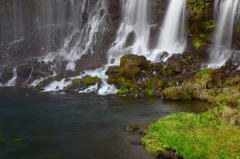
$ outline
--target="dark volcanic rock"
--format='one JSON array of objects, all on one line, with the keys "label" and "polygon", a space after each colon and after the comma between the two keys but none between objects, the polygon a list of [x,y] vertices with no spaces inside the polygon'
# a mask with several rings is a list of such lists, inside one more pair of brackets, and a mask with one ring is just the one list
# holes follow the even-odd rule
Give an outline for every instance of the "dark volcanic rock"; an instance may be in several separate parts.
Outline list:
[{"label": "dark volcanic rock", "polygon": [[3,70],[3,72],[1,78],[1,82],[4,83],[10,80],[13,76],[13,68],[11,67],[5,67]]},{"label": "dark volcanic rock", "polygon": [[17,77],[24,78],[28,78],[32,72],[33,70],[33,66],[32,66],[29,64],[24,64],[26,65],[21,65],[17,67]]}]

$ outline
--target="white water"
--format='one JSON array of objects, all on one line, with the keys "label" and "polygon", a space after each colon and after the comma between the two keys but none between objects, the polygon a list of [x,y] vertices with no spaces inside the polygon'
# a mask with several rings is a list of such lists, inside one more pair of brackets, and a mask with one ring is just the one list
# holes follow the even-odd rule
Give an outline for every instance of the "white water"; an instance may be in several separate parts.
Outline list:
[{"label": "white water", "polygon": [[[108,52],[108,65],[117,65],[120,61],[120,57],[126,54],[130,54],[144,55],[148,59],[153,61],[158,60],[159,51],[167,51],[171,53],[175,52],[179,53],[182,52],[185,47],[184,24],[185,26],[185,0],[172,0],[169,6],[168,11],[166,15],[163,27],[161,37],[169,39],[171,43],[168,47],[172,49],[166,49],[168,50],[158,48],[153,51],[148,48],[150,29],[151,26],[149,22],[149,8],[151,8],[151,2],[148,0],[122,0],[122,21],[118,30],[116,38]],[[114,93],[116,89],[113,85],[108,85],[106,81],[107,77],[105,74],[107,66],[105,68],[93,70],[94,71],[85,71],[84,75],[78,76],[73,78],[81,78],[86,75],[95,76],[99,76],[102,80],[102,84],[97,92],[100,94],[105,94]],[[69,83],[64,81],[56,82],[51,84],[44,89],[47,91],[54,90],[56,91],[60,88],[64,88]],[[79,58],[75,51],[77,48],[72,49],[70,58],[65,58],[71,61],[71,57],[75,56],[76,59]],[[80,93],[98,90],[97,85],[89,88],[85,90],[80,92]],[[72,69],[74,65],[74,61],[70,62],[67,68]],[[69,36],[69,39],[66,39],[65,43],[68,48],[68,42],[71,41],[72,36]],[[131,39],[131,44],[128,44],[130,37]],[[63,51],[60,52],[64,54],[62,56],[67,54]],[[92,25],[97,27],[97,25],[93,25],[98,23],[93,23]],[[81,40],[78,42],[82,42]]]},{"label": "white water", "polygon": [[240,7],[240,1],[238,0],[215,0],[215,11],[218,15],[217,22],[218,20],[217,27],[217,28],[215,32],[214,44],[210,49],[210,59],[209,66],[212,67],[217,67],[222,66],[225,62],[225,61],[231,57],[232,53],[232,49],[231,44],[232,46],[232,40],[233,28],[235,17],[237,20],[237,17],[240,18],[240,11],[239,13]]},{"label": "white water", "polygon": [[166,59],[172,55],[174,53],[181,53],[184,51],[186,44],[185,21],[186,23],[186,0],[170,0],[168,7],[160,33],[157,46],[153,56],[152,59],[158,59],[161,54],[165,51],[169,53],[168,57],[164,58]]},{"label": "white water", "polygon": [[[182,51],[181,47],[185,47],[184,29],[185,19],[185,0],[171,0],[166,15],[160,36],[166,40],[171,42],[168,47],[173,50],[164,49],[166,48],[161,46],[161,41],[160,39],[156,50],[150,50],[148,46],[150,37],[151,18],[150,17],[151,1],[147,0],[122,0],[122,20],[115,40],[112,46],[108,51],[108,65],[100,69],[85,71],[85,73],[73,78],[81,78],[87,75],[94,76],[98,76],[103,80],[99,90],[97,85],[80,92],[98,91],[99,94],[105,94],[114,93],[116,88],[112,85],[108,85],[106,81],[107,77],[105,74],[106,70],[109,65],[114,65],[119,64],[120,58],[122,55],[132,53],[132,54],[143,55],[148,59],[153,61],[157,60],[162,51],[167,51],[171,53],[176,51],[178,53]],[[52,1],[47,1],[47,16],[44,22],[40,19],[36,18],[36,24],[41,27],[49,25],[58,27],[64,23],[66,23],[66,18],[65,11],[67,6],[71,8],[71,20],[67,20],[67,22],[72,24],[74,26],[74,30],[69,32],[67,37],[61,36],[61,38],[64,38],[61,49],[56,52],[51,52],[39,60],[52,61],[56,59],[66,60],[68,62],[66,69],[75,70],[75,63],[82,55],[96,51],[93,49],[96,44],[101,41],[101,37],[107,27],[108,11],[107,0],[54,0]],[[64,79],[60,81],[56,81],[45,87],[45,91],[53,91],[64,90],[62,89],[72,82]],[[46,43],[50,45],[45,47],[50,51],[53,44],[51,41],[50,33],[47,33]],[[38,81],[34,81],[31,85],[35,85],[40,81],[45,79],[39,79]],[[84,18],[82,18],[87,16],[87,21],[84,22]]]},{"label": "white water", "polygon": [[[97,76],[102,79],[101,84],[99,89],[98,84],[96,84],[87,88],[86,89],[79,92],[79,93],[83,93],[96,92],[101,95],[109,94],[113,94],[115,91],[116,90],[115,86],[112,85],[108,85],[106,81],[108,77],[105,74],[106,71],[108,67],[104,67],[94,70],[90,70],[86,71],[82,74],[81,75],[70,78],[68,80],[64,79],[63,79],[60,81],[55,81],[50,84],[44,88],[44,92],[55,91],[63,90],[65,89],[67,85],[72,84],[72,80],[76,78],[82,78],[87,75],[92,77]],[[33,86],[37,84],[39,82],[36,82],[32,84]]]},{"label": "white water", "polygon": [[[151,8],[151,1],[147,0],[122,0],[122,21],[118,30],[116,40],[113,42],[113,46],[109,49],[108,54],[109,64],[118,64],[121,56],[125,55],[126,54],[132,54],[143,55],[147,57],[148,57],[149,53],[148,44],[149,40],[150,28],[150,24],[148,23],[149,19],[149,12],[151,12],[147,9]],[[131,38],[132,43],[129,47],[127,43],[128,39],[128,38]]]},{"label": "white water", "polygon": [[17,77],[17,68],[16,66],[13,70],[13,75],[12,79],[10,79],[6,85],[7,86],[15,86]]},{"label": "white water", "polygon": [[[71,24],[72,23],[74,27],[74,31],[71,33],[64,39],[62,49],[61,49],[56,53],[57,52],[52,52],[48,54],[48,55],[44,57],[44,61],[52,61],[58,56],[62,57],[63,59],[68,61],[68,63],[66,67],[67,70],[74,70],[75,68],[75,64],[76,60],[80,59],[82,55],[89,53],[93,53],[93,47],[98,43],[96,42],[101,41],[101,38],[107,26],[106,24],[107,12],[107,5],[106,0],[101,0],[89,1],[85,0],[79,1],[69,0],[71,8],[72,20]],[[83,19],[78,17],[82,17],[83,14],[87,14],[88,16],[86,24],[83,24]],[[74,40],[77,36],[77,40],[75,42]]]}]

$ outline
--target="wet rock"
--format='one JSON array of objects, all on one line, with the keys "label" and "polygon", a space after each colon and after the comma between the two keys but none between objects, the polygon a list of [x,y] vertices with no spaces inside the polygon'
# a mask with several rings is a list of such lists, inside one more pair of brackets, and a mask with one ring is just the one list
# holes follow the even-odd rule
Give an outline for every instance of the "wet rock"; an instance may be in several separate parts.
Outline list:
[{"label": "wet rock", "polygon": [[228,73],[235,69],[236,69],[236,67],[233,63],[232,59],[231,58],[229,59],[225,62],[225,64],[219,69],[222,70],[226,73]]},{"label": "wet rock", "polygon": [[182,73],[183,72],[184,66],[183,62],[178,60],[173,60],[168,62],[169,68],[171,68],[174,72],[178,73]]},{"label": "wet rock", "polygon": [[6,82],[10,80],[12,77],[13,79],[13,67],[5,67],[3,70],[3,72],[1,78],[1,82],[5,83]]},{"label": "wet rock", "polygon": [[115,75],[119,73],[120,73],[119,68],[118,66],[110,66],[105,73],[105,74],[109,76],[110,75]]},{"label": "wet rock", "polygon": [[75,66],[76,71],[81,72],[85,70],[90,70],[102,67],[103,65],[107,63],[107,60],[106,55],[103,55],[103,52],[99,52],[95,54],[86,54],[81,57],[81,59],[77,60],[76,63],[76,68]]},{"label": "wet rock", "polygon": [[137,124],[133,123],[131,124],[130,124],[127,126],[126,126],[124,130],[127,131],[135,131],[139,130],[139,126]]},{"label": "wet rock", "polygon": [[125,43],[127,45],[125,46],[126,48],[133,45],[135,41],[136,36],[135,32],[132,31],[128,36]]},{"label": "wet rock", "polygon": [[17,77],[24,78],[29,78],[29,77],[31,74],[33,70],[33,66],[30,65],[30,64],[27,64],[23,65],[19,65],[17,68]]},{"label": "wet rock", "polygon": [[150,65],[150,61],[147,61],[146,58],[147,57],[130,54],[128,55],[125,55],[121,57],[120,62],[120,67],[136,66],[140,68],[142,70],[146,70],[150,68],[151,67]]},{"label": "wet rock", "polygon": [[51,65],[47,63],[38,63],[35,65],[34,66],[32,74],[33,79],[34,78],[45,77],[53,75],[53,72],[51,70]]}]

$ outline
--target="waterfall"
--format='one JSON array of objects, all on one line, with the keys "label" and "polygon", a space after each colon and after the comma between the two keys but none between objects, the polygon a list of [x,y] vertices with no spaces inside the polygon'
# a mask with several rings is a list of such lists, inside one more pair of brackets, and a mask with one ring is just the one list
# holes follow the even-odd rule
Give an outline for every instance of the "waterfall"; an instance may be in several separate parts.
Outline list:
[{"label": "waterfall", "polygon": [[16,66],[13,70],[13,75],[12,79],[10,79],[6,85],[7,86],[15,86],[17,77],[17,68]]},{"label": "waterfall", "polygon": [[[93,48],[101,38],[105,30],[106,25],[107,9],[107,5],[106,0],[97,0],[92,1],[82,0],[69,0],[71,13],[70,18],[71,18],[70,22],[71,22],[74,28],[63,41],[62,48],[56,52],[50,52],[45,58],[44,56],[44,61],[52,61],[60,56],[63,60],[67,60],[68,62],[66,69],[75,70],[75,64],[76,60],[80,59],[82,55],[89,53],[94,53]],[[58,11],[62,9],[56,8]],[[61,17],[57,22],[61,21]],[[62,5],[59,6],[62,7]]]},{"label": "waterfall", "polygon": [[154,54],[152,58],[153,59],[158,59],[161,54],[166,51],[170,55],[166,56],[169,57],[174,53],[181,53],[184,51],[186,43],[185,25],[186,19],[186,0],[171,0],[169,3],[168,7],[160,33],[157,46],[156,45],[156,50],[154,50]]},{"label": "waterfall", "polygon": [[119,63],[119,60],[122,55],[131,53],[141,55],[148,56],[149,52],[148,45],[149,36],[150,32],[150,26],[148,22],[149,20],[149,10],[147,9],[151,8],[151,2],[148,0],[123,0],[122,3],[122,21],[118,30],[116,39],[113,43],[113,46],[109,49],[108,54],[109,63],[113,64],[114,62],[115,64]]},{"label": "waterfall", "polygon": [[14,19],[13,17],[14,23],[13,21],[14,25],[13,23],[14,27],[13,25],[14,33],[14,41],[21,40],[23,38],[24,34],[23,19],[22,14],[23,16],[22,11],[22,1],[16,0],[13,1],[14,15]]},{"label": "waterfall", "polygon": [[239,13],[240,7],[240,1],[238,0],[215,0],[215,11],[218,15],[217,22],[217,27],[215,33],[214,43],[212,47],[210,49],[210,60],[209,64],[213,67],[217,67],[223,65],[227,59],[231,58],[232,52],[231,46],[232,44],[232,38],[234,21],[235,17],[240,17],[240,11]]}]

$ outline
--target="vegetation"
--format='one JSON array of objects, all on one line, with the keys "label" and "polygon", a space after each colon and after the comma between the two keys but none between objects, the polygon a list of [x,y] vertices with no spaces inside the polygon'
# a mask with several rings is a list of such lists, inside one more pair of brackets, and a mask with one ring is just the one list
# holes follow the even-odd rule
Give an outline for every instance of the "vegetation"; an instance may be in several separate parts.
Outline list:
[{"label": "vegetation", "polygon": [[240,152],[239,142],[240,132],[239,126],[231,123],[231,119],[235,119],[234,122],[235,123],[239,122],[237,118],[239,114],[236,110],[226,107],[220,106],[222,107],[215,108],[207,112],[198,115],[189,113],[180,113],[171,115],[152,124],[148,127],[147,131],[147,135],[142,139],[142,143],[146,146],[148,150],[153,151],[157,151],[171,147],[176,149],[178,154],[180,154],[187,158],[195,159],[200,158],[237,158]]},{"label": "vegetation", "polygon": [[189,27],[189,29],[193,36],[192,39],[192,41],[194,45],[197,50],[202,46],[209,46],[209,43],[207,39],[211,37],[208,36],[212,35],[210,33],[212,32],[215,27],[215,22],[213,19],[213,1],[211,0],[201,0],[203,1],[195,0],[187,0],[187,10],[189,18],[189,25],[192,27]]},{"label": "vegetation", "polygon": [[167,150],[170,148],[176,149],[178,155],[188,158],[194,159],[197,158],[237,158],[240,152],[239,143],[240,131],[239,127],[240,123],[240,79],[239,75],[226,70],[233,67],[232,66],[227,64],[218,70],[206,69],[198,72],[189,80],[180,87],[175,86],[164,89],[163,93],[166,99],[173,100],[191,100],[196,99],[201,100],[205,100],[212,104],[213,109],[210,110],[201,114],[181,113],[173,114],[157,121],[157,122],[150,124],[147,129],[146,136],[142,139],[142,143],[151,151]]}]

